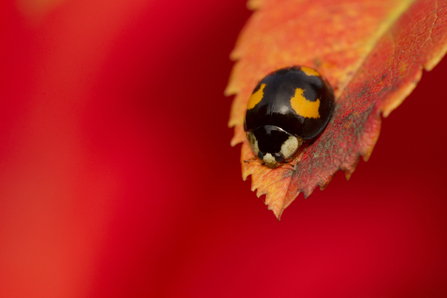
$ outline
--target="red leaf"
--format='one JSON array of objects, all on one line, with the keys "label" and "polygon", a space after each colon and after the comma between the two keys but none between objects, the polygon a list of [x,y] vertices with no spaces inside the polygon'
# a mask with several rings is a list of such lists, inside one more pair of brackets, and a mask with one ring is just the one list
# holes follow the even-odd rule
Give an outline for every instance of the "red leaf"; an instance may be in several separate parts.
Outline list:
[{"label": "red leaf", "polygon": [[[324,188],[340,168],[349,180],[361,156],[368,159],[378,138],[381,124],[381,113],[385,118],[409,95],[421,78],[422,69],[431,70],[445,54],[447,47],[447,2],[431,0],[405,1],[357,1],[351,0],[287,1],[259,0],[249,2],[249,7],[257,9],[243,30],[231,57],[237,61],[235,65],[226,91],[227,95],[236,94],[232,107],[229,125],[236,127],[232,145],[243,142],[241,158],[243,179],[252,174],[252,190],[257,189],[257,196],[266,195],[266,203],[279,220],[283,211],[302,191],[306,199],[317,186]],[[334,89],[336,105],[332,119],[323,134],[311,145],[298,151],[293,163],[272,170],[258,162],[243,163],[254,156],[243,132],[243,123],[248,99],[253,89],[262,78],[274,70],[291,65],[301,65],[313,67],[326,77]]]}]

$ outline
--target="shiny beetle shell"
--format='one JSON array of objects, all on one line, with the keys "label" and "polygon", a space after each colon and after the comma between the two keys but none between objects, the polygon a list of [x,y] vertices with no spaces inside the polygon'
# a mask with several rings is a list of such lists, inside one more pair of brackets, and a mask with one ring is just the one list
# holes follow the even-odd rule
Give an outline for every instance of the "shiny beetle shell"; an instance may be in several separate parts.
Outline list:
[{"label": "shiny beetle shell", "polygon": [[248,102],[244,128],[247,134],[247,138],[254,153],[268,166],[273,168],[290,158],[303,143],[317,137],[327,125],[331,117],[334,107],[334,97],[332,89],[327,81],[313,68],[294,66],[276,71],[266,76],[255,88]]}]

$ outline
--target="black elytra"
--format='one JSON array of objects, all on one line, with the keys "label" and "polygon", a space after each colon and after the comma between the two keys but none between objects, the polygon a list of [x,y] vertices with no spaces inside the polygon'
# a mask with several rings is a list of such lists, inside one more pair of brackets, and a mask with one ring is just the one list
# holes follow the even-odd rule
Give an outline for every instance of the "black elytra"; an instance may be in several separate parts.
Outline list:
[{"label": "black elytra", "polygon": [[306,67],[296,66],[278,70],[268,75],[256,86],[248,103],[244,127],[244,131],[253,133],[258,142],[260,158],[263,154],[268,152],[273,154],[279,152],[283,143],[291,135],[295,136],[304,140],[311,140],[320,134],[328,124],[334,108],[334,97],[332,89],[328,82],[314,69]]}]

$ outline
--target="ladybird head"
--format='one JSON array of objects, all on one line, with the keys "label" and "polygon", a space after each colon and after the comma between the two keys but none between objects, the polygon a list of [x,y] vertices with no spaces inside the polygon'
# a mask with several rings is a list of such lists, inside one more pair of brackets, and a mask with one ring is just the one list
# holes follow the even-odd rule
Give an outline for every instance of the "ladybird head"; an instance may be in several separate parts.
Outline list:
[{"label": "ladybird head", "polygon": [[273,168],[277,167],[282,162],[292,157],[303,142],[303,140],[293,135],[274,125],[266,125],[257,128],[257,129],[247,132],[247,138],[252,149],[256,156],[265,163],[268,167]]}]

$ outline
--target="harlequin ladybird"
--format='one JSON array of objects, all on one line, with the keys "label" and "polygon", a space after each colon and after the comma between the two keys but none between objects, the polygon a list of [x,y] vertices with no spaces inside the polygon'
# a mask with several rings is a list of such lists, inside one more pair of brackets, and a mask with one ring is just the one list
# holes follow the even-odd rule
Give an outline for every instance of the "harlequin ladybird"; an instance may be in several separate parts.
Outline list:
[{"label": "harlequin ladybird", "polygon": [[305,142],[316,138],[324,129],[328,123],[332,114],[334,106],[334,97],[332,89],[327,81],[313,68],[294,66],[276,71],[266,76],[255,88],[248,101],[247,109],[244,126],[247,138],[255,155],[269,167],[274,168],[291,158],[300,146]]}]

